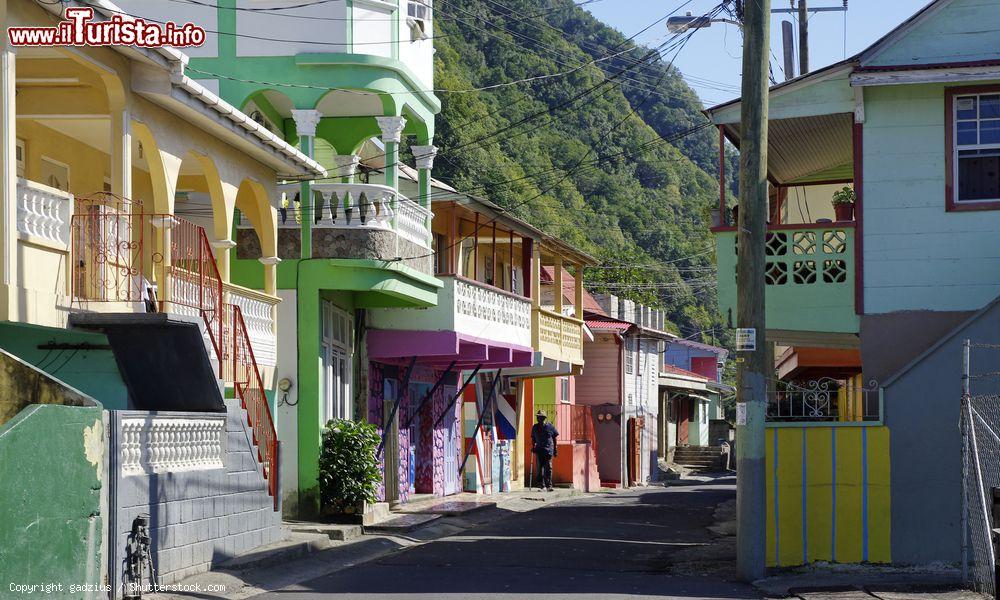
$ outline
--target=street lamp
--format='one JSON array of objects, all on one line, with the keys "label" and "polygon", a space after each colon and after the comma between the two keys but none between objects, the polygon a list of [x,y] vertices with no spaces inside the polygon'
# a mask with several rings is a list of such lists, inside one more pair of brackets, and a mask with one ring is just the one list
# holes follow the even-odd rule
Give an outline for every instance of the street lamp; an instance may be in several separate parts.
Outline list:
[{"label": "street lamp", "polygon": [[739,26],[742,24],[737,21],[723,18],[710,18],[703,16],[693,16],[690,11],[684,16],[680,16],[670,17],[667,22],[667,28],[670,33],[682,33],[690,29],[706,28],[711,26],[712,23],[722,23],[731,24]]}]

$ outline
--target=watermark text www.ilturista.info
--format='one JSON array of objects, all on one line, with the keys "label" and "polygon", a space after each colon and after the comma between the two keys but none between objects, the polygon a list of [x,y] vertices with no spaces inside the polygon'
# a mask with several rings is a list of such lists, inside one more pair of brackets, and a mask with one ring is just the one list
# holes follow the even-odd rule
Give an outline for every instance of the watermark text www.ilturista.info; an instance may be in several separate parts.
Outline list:
[{"label": "watermark text www.ilturista.info", "polygon": [[204,45],[206,33],[204,29],[191,23],[179,24],[172,22],[152,23],[140,18],[116,14],[104,21],[94,21],[94,9],[89,7],[71,7],[64,10],[64,19],[53,27],[8,27],[9,42],[14,46],[107,46],[112,45],[150,47],[172,46],[177,47],[191,47]]}]

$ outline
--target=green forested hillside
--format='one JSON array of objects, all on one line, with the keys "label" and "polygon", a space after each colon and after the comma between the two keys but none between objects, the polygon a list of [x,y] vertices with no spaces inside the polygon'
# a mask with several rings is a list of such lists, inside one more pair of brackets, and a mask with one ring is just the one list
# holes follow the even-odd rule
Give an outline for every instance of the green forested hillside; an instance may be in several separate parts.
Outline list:
[{"label": "green forested hillside", "polygon": [[[443,111],[438,117],[435,144],[441,147],[434,174],[462,190],[491,199],[539,227],[597,255],[606,267],[587,272],[587,282],[607,281],[614,292],[639,300],[662,304],[683,335],[717,331],[712,244],[708,230],[710,209],[717,200],[717,183],[711,174],[718,152],[711,127],[665,142],[705,121],[696,95],[673,70],[657,59],[640,73],[628,67],[647,54],[645,48],[630,49],[623,35],[602,24],[570,0],[452,0],[436,4],[436,89],[467,90],[576,69],[568,74],[471,93],[442,92]],[[628,54],[594,64],[594,59],[629,49]]]}]

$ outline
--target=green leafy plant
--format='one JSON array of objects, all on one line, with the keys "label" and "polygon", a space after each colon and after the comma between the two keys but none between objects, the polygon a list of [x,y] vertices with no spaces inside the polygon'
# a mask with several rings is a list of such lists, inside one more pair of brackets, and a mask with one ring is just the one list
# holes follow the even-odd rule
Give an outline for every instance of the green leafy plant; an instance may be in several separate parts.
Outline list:
[{"label": "green leafy plant", "polygon": [[351,512],[365,502],[374,502],[381,475],[376,457],[377,448],[380,442],[380,437],[374,425],[346,420],[336,419],[328,422],[322,434],[322,446],[319,461],[319,483],[321,504],[324,512]]},{"label": "green leafy plant", "polygon": [[845,186],[834,193],[832,197],[832,204],[835,206],[839,205],[854,204],[856,200],[856,194],[854,189],[848,186]]}]

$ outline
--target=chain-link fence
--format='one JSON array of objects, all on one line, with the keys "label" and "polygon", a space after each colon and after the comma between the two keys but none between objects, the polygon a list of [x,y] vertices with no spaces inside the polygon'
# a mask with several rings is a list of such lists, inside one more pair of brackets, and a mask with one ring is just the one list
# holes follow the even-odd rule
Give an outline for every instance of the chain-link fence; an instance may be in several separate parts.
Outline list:
[{"label": "chain-link fence", "polygon": [[964,348],[963,397],[961,427],[963,442],[963,470],[964,474],[963,503],[964,507],[963,574],[977,591],[996,597],[996,552],[994,542],[994,528],[1000,528],[994,509],[994,497],[1000,498],[1000,394],[975,394],[977,388],[994,392],[1000,372],[983,372],[978,374],[970,370],[970,353],[974,349],[1000,350],[1000,345],[975,344],[965,341]]}]

